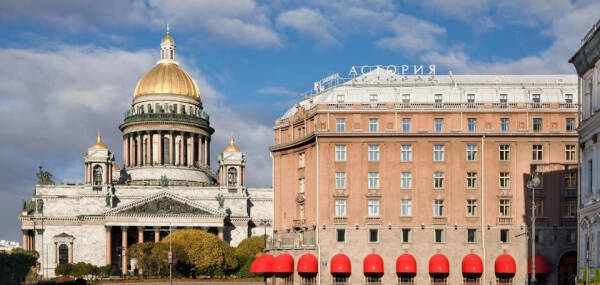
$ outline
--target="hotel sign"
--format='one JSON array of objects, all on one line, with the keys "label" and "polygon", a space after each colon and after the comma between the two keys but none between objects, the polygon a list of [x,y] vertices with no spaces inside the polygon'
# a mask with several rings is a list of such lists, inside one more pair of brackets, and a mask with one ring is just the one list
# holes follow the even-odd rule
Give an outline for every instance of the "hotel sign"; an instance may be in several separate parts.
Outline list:
[{"label": "hotel sign", "polygon": [[351,66],[349,73],[349,77],[354,77],[374,71],[387,70],[385,71],[391,72],[398,75],[435,75],[436,69],[436,65],[363,65],[361,66]]}]

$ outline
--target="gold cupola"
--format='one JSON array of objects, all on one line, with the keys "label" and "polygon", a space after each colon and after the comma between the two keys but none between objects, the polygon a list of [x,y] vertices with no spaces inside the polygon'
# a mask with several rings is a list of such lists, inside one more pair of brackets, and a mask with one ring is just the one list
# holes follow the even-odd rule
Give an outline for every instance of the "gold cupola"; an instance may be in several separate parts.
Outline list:
[{"label": "gold cupola", "polygon": [[200,101],[200,94],[197,85],[193,79],[175,60],[175,43],[167,25],[167,30],[166,34],[162,39],[160,47],[161,49],[161,56],[156,66],[147,72],[137,83],[134,93],[134,99],[141,96],[150,95],[171,95],[188,97]]},{"label": "gold cupola", "polygon": [[229,145],[224,148],[223,152],[240,152],[240,150],[235,144],[233,136],[231,136],[230,139]]},{"label": "gold cupola", "polygon": [[108,146],[104,143],[102,142],[100,132],[99,130],[97,134],[97,139],[95,143],[90,146],[91,149],[108,149]]}]

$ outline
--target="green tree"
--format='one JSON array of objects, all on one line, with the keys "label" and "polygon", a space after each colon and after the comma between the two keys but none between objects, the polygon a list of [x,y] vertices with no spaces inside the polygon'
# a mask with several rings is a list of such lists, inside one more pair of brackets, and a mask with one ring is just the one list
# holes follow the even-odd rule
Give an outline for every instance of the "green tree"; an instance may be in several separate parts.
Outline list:
[{"label": "green tree", "polygon": [[34,251],[28,251],[18,248],[9,253],[0,250],[0,284],[5,284],[9,285],[16,284],[21,284],[25,279],[32,268],[36,264],[39,254]]},{"label": "green tree", "polygon": [[60,276],[60,275],[65,276],[70,276],[72,271],[72,264],[68,263],[61,263],[63,264],[59,264],[55,269],[55,275]]},{"label": "green tree", "polygon": [[[215,235],[201,230],[188,229],[186,230],[181,230],[171,234],[172,239],[172,243],[181,246],[187,255],[188,263],[191,267],[192,273],[196,275],[204,275],[213,276],[224,273],[227,267],[237,267],[237,261],[233,258],[226,257],[227,244],[222,241]],[[168,236],[161,241],[161,243],[168,245],[170,237]]]},{"label": "green tree", "polygon": [[255,236],[257,237],[252,237],[242,240],[235,250],[235,254],[238,256],[250,256],[254,257],[259,253],[263,252],[264,248],[265,240],[264,236]]}]

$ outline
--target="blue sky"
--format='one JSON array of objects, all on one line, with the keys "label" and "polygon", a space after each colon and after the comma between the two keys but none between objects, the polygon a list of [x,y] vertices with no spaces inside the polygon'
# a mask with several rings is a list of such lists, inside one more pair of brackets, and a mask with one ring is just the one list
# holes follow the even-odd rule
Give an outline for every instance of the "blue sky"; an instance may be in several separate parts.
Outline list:
[{"label": "blue sky", "polygon": [[0,227],[7,229],[0,233],[0,239],[20,240],[17,217],[21,199],[31,197],[37,166],[42,165],[56,175],[56,181],[80,181],[83,174],[82,152],[94,141],[96,131],[100,129],[109,147],[121,158],[121,138],[117,127],[130,103],[136,82],[158,59],[159,43],[168,22],[176,42],[178,61],[191,73],[199,85],[205,107],[216,130],[212,143],[213,157],[225,146],[228,135],[234,133],[241,149],[248,154],[249,186],[271,186],[271,164],[267,148],[273,141],[271,128],[274,120],[300,98],[299,94],[312,88],[312,82],[335,72],[344,76],[352,65],[375,64],[436,64],[440,75],[451,71],[456,74],[539,74],[574,73],[574,69],[567,61],[579,46],[581,38],[598,19],[600,5],[598,1],[540,0],[535,1],[411,0],[390,1],[386,0],[270,1],[237,0],[219,1],[148,0],[144,1],[55,1],[5,0],[0,11],[0,23],[3,28],[0,44],[0,95],[3,102],[0,106],[0,162],[0,204]]}]

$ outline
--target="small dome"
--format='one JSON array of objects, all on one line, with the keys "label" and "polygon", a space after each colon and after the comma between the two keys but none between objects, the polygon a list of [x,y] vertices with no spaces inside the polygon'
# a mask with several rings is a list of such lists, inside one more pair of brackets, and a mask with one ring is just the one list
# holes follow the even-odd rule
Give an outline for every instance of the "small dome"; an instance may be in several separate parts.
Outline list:
[{"label": "small dome", "polygon": [[224,152],[240,152],[240,149],[235,145],[233,136],[230,137],[230,142],[228,146],[222,151]]},{"label": "small dome", "polygon": [[108,146],[102,142],[100,133],[98,130],[97,138],[96,142],[90,146],[90,148],[95,149],[108,149]]},{"label": "small dome", "polygon": [[171,36],[169,32],[167,32],[167,34],[163,37],[161,41],[161,45],[165,44],[165,43],[173,45],[175,44],[174,40]]},{"label": "small dome", "polygon": [[134,98],[139,96],[160,94],[184,96],[199,100],[200,100],[200,94],[197,85],[190,75],[175,62],[160,62],[143,76],[138,82],[134,92]]}]

